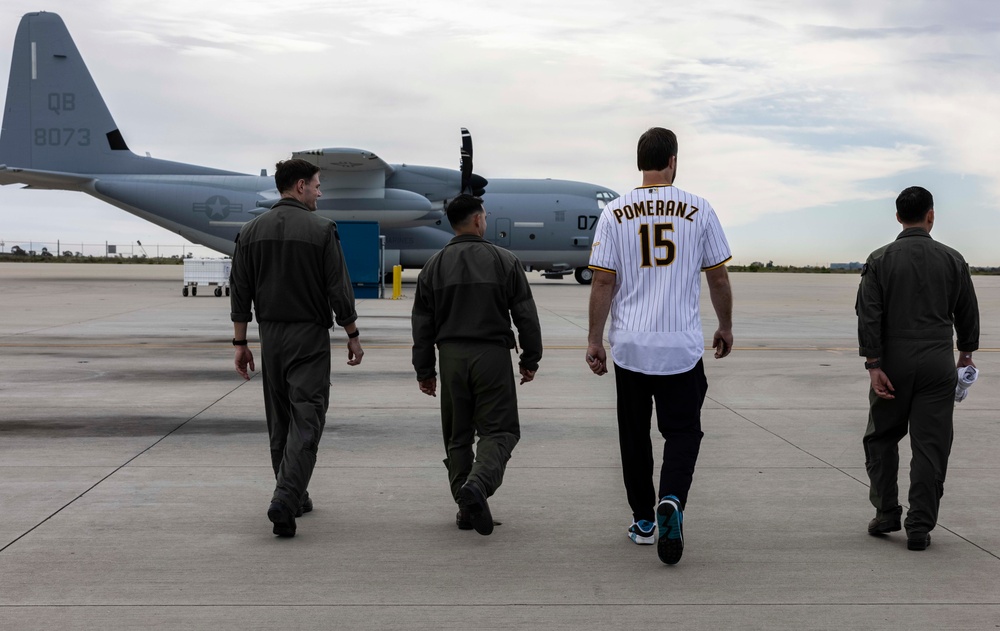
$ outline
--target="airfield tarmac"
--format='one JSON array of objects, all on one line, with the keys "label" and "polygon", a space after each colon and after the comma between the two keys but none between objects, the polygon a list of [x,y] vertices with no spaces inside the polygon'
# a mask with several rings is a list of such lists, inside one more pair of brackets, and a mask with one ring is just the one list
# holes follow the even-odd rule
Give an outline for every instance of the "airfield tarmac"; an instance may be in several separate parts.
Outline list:
[{"label": "airfield tarmac", "polygon": [[[310,492],[317,509],[299,520],[295,539],[276,539],[265,516],[272,486],[259,375],[244,383],[233,371],[228,299],[181,296],[182,267],[2,263],[0,278],[0,629],[245,629],[268,628],[391,629],[632,629],[656,625],[703,629],[994,629],[1000,626],[1000,529],[997,524],[1000,435],[1000,277],[975,277],[982,318],[981,352],[973,356],[983,375],[955,415],[956,436],[938,526],[927,552],[907,552],[902,532],[879,539],[865,534],[871,515],[860,439],[866,423],[867,375],[856,352],[855,275],[733,274],[736,349],[725,361],[706,356],[709,390],[703,413],[704,441],[685,520],[686,549],[681,563],[670,568],[657,561],[655,547],[633,545],[624,535],[630,519],[619,468],[613,376],[594,377],[584,363],[588,289],[570,280],[550,281],[531,275],[547,348],[536,381],[519,387],[522,437],[491,507],[501,524],[489,538],[457,530],[444,467],[437,400],[419,394],[410,364],[409,314],[413,285],[404,285],[404,300],[359,300],[364,363],[347,367],[344,332],[335,331],[331,407]],[[704,291],[704,327],[709,338],[716,322]]]}]

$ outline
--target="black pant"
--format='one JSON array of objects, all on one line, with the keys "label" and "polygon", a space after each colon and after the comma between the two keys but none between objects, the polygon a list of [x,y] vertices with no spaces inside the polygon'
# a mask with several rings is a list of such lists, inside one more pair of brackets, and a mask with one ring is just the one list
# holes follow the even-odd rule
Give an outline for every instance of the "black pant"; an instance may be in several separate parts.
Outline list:
[{"label": "black pant", "polygon": [[264,399],[270,445],[271,459],[276,478],[276,485],[272,500],[279,500],[294,511],[307,495],[307,488],[316,462],[318,447],[325,423],[325,415],[328,408],[330,384],[330,343],[329,330],[314,323],[263,322],[259,323],[261,346]]},{"label": "black pant", "polygon": [[885,343],[881,361],[883,369],[895,389],[893,400],[883,400],[869,388],[870,412],[868,426],[863,441],[866,458],[866,468],[871,482],[870,499],[879,516],[899,514],[899,495],[897,479],[899,465],[898,442],[909,432],[912,451],[908,500],[910,506],[905,522],[907,533],[920,534],[928,532],[936,526],[953,436],[954,394],[957,378],[951,339],[936,342],[925,340],[890,340]]},{"label": "black pant", "polygon": [[[468,343],[459,344],[447,343],[439,347],[440,367],[442,428],[447,457],[444,461],[449,473],[449,480],[453,498],[467,481],[476,485],[487,497],[492,496],[502,483],[505,467],[520,436],[516,391],[510,350],[499,345]],[[478,433],[479,439],[473,454],[473,444]]]},{"label": "black pant", "polygon": [[[704,373],[703,364],[700,360],[691,371],[674,375],[651,375],[631,371],[615,364],[619,434],[624,481],[628,500],[635,520],[654,520],[657,500],[667,495],[674,495],[679,499],[682,509],[686,504],[703,435],[700,423],[700,412],[707,390],[707,380]],[[665,440],[658,495],[654,491],[652,480],[653,462],[650,432],[652,405],[655,399],[658,429]]]}]

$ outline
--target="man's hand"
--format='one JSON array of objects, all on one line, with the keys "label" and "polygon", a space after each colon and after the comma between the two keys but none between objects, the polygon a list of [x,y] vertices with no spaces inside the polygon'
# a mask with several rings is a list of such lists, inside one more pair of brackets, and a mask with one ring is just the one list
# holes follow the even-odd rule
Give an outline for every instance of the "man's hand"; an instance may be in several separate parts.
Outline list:
[{"label": "man's hand", "polygon": [[359,365],[362,361],[364,353],[361,346],[360,339],[356,337],[352,339],[348,339],[347,348],[348,346],[348,360],[347,364],[353,366]]},{"label": "man's hand", "polygon": [[725,266],[721,265],[705,272],[711,299],[718,321],[718,328],[713,337],[713,342],[712,346],[715,350],[715,358],[720,359],[729,355],[733,347],[732,324],[732,312],[733,298],[727,270]]},{"label": "man's hand", "polygon": [[522,385],[533,380],[537,371],[528,370],[523,367],[519,367],[519,370],[522,377],[520,383]]},{"label": "man's hand", "polygon": [[599,376],[607,373],[607,358],[603,343],[604,328],[608,317],[617,286],[615,274],[601,270],[594,270],[594,275],[592,279],[588,315],[588,347],[585,359],[592,372]]},{"label": "man's hand", "polygon": [[894,399],[894,388],[886,375],[881,368],[875,368],[869,370],[871,382],[871,386],[876,395],[883,399],[890,400]]},{"label": "man's hand", "polygon": [[423,393],[436,398],[436,391],[437,381],[436,377],[432,377],[424,380],[418,380],[419,389]]},{"label": "man's hand", "polygon": [[956,365],[957,368],[961,368],[969,366],[976,367],[972,359],[972,354],[960,352],[959,354],[959,358]]},{"label": "man's hand", "polygon": [[235,351],[234,364],[237,372],[246,380],[250,379],[247,369],[248,365],[251,372],[255,370],[253,354],[246,345],[235,347]]},{"label": "man's hand", "polygon": [[586,362],[594,374],[600,376],[608,372],[606,363],[607,359],[606,353],[603,344],[589,344],[586,356]]},{"label": "man's hand", "polygon": [[733,335],[731,329],[724,330],[720,328],[715,333],[713,339],[713,347],[715,350],[715,358],[720,359],[729,355],[732,349],[733,343]]}]

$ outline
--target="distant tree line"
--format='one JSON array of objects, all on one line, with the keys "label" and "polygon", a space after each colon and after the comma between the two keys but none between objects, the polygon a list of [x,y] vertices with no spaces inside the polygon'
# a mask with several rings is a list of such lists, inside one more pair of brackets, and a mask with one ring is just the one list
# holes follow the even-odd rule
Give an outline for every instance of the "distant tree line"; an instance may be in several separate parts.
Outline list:
[{"label": "distant tree line", "polygon": [[[0,262],[62,262],[108,264],[132,264],[181,265],[184,258],[193,258],[193,253],[188,252],[185,256],[175,255],[168,257],[148,257],[144,255],[126,256],[122,254],[105,256],[83,255],[79,252],[64,251],[60,257],[55,256],[44,246],[39,251],[31,250],[27,251],[16,245],[11,247],[10,253],[0,253]],[[727,265],[727,269],[732,272],[767,273],[855,274],[860,274],[861,263],[837,264],[830,266],[809,265],[805,266],[776,265],[771,261],[765,262],[755,261],[747,265]],[[970,267],[972,275],[1000,275],[1000,267]]]},{"label": "distant tree line", "polygon": [[[861,264],[833,264],[829,266],[814,266],[810,265],[804,266],[774,265],[773,261],[763,262],[755,261],[747,265],[727,265],[727,269],[732,272],[769,273],[803,273],[826,274],[860,274]],[[1000,275],[1000,267],[973,267],[969,268],[973,275]]]},{"label": "distant tree line", "polygon": [[103,256],[85,255],[81,253],[68,250],[64,251],[61,256],[57,257],[44,246],[39,250],[25,250],[17,245],[10,247],[10,253],[0,253],[0,262],[50,262],[63,263],[67,262],[80,263],[109,264],[150,264],[161,265],[168,264],[179,265],[183,263],[184,258],[193,258],[193,253],[188,253],[184,256],[174,255],[167,257],[148,257],[144,255],[138,255],[126,256],[122,254]]}]

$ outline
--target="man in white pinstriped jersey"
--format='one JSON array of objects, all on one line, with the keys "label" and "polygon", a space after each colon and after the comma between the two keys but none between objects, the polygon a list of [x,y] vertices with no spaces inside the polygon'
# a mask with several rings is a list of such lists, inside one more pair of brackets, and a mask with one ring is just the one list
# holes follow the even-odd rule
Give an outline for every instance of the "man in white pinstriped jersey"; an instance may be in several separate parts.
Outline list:
[{"label": "man in white pinstriped jersey", "polygon": [[[729,246],[713,208],[706,200],[672,186],[677,172],[677,139],[671,130],[651,128],[638,139],[637,166],[642,173],[642,185],[607,205],[597,223],[589,266],[594,270],[589,310],[588,365],[597,376],[608,373],[603,331],[610,310],[612,316],[609,338],[615,370],[619,433],[625,487],[633,518],[627,536],[637,544],[652,544],[658,537],[658,556],[665,564],[677,564],[683,552],[683,515],[702,437],[700,411],[708,388],[702,361],[704,346],[699,307],[701,272],[705,271],[712,303],[720,324],[712,339],[716,358],[726,357],[732,349],[732,293],[725,264],[731,257]],[[658,494],[652,484],[653,463],[650,427],[653,401],[656,405],[658,429],[665,439]]]}]

